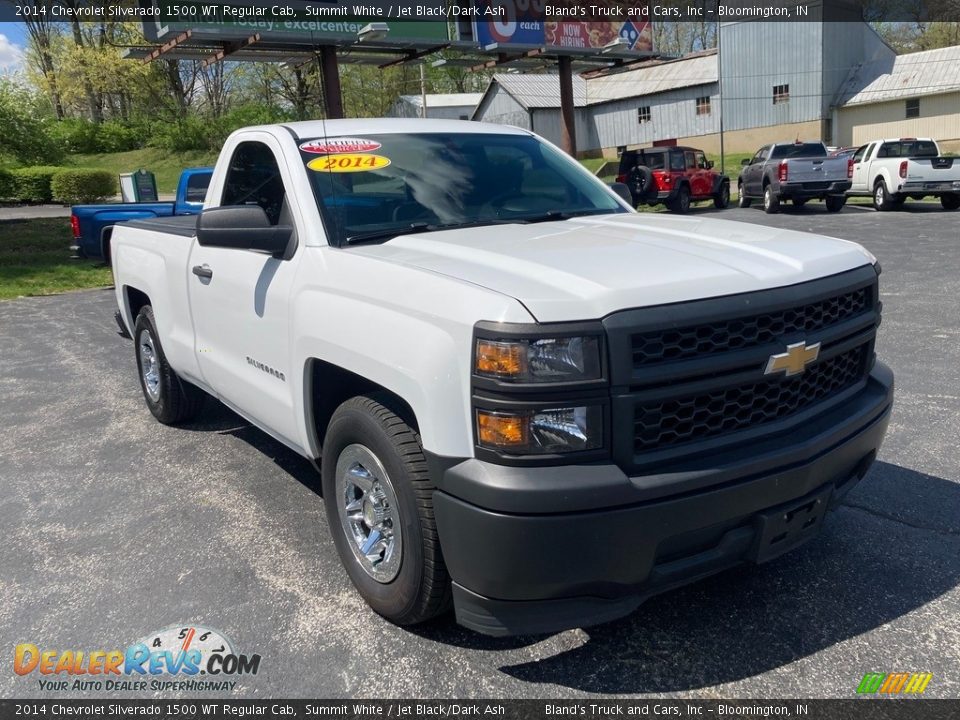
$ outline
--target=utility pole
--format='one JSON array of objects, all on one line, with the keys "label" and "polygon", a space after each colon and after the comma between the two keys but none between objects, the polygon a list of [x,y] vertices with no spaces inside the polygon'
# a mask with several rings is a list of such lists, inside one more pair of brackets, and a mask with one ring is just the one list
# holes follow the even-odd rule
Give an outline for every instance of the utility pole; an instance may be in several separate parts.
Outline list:
[{"label": "utility pole", "polygon": [[717,45],[718,79],[719,111],[719,132],[721,169],[721,173],[725,173],[724,121],[723,116],[723,102],[724,98],[723,81],[723,72],[721,39],[722,35],[721,22],[717,20]]},{"label": "utility pole", "polygon": [[427,115],[426,79],[425,74],[425,65],[422,61],[419,66],[420,70],[421,100],[421,117],[426,119]]}]

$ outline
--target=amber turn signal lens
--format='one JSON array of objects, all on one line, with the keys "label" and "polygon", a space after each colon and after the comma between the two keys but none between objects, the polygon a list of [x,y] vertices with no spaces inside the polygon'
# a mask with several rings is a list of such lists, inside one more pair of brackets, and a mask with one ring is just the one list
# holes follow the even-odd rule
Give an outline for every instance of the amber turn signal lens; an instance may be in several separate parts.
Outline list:
[{"label": "amber turn signal lens", "polygon": [[476,354],[476,371],[481,374],[502,377],[512,377],[524,375],[526,369],[526,346],[518,343],[510,343],[479,339],[477,343]]},{"label": "amber turn signal lens", "polygon": [[500,447],[505,448],[525,446],[528,440],[529,416],[509,414],[498,414],[477,410],[477,419],[479,440],[482,445],[490,447]]}]

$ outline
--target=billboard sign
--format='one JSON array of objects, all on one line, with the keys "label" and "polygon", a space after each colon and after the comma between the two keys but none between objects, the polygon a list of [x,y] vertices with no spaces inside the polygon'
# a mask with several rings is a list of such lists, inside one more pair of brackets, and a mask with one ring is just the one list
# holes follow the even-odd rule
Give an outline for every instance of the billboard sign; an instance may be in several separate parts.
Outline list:
[{"label": "billboard sign", "polygon": [[625,42],[624,49],[644,53],[652,52],[653,46],[652,28],[648,20],[631,20],[623,22],[582,22],[566,21],[544,22],[544,44],[548,47],[574,49],[600,50],[619,38]]},{"label": "billboard sign", "polygon": [[594,22],[559,20],[546,20],[545,0],[475,0],[478,12],[473,27],[474,40],[481,49],[495,43],[499,49],[524,49],[542,47],[548,51],[597,52],[620,37],[624,42],[623,51],[648,54],[653,52],[653,32],[644,3],[638,3],[632,14],[618,21]]}]

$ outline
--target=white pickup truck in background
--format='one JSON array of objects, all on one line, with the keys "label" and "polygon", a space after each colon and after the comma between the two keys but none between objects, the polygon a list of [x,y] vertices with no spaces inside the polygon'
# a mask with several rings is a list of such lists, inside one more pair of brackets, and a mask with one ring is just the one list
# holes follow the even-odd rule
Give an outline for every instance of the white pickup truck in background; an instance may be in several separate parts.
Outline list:
[{"label": "white pickup truck in background", "polygon": [[189,423],[211,395],[320,467],[327,525],[351,581],[374,611],[399,624],[418,623],[453,607],[460,624],[490,634],[547,632],[612,620],[633,611],[646,597],[736,565],[769,561],[817,535],[826,515],[867,472],[883,439],[892,406],[893,376],[873,353],[880,312],[877,260],[854,242],[713,218],[640,214],[563,152],[525,130],[473,122],[357,119],[252,127],[232,133],[221,151],[200,216],[121,223],[113,234],[113,266],[120,323],[133,337],[139,379],[147,407],[163,424]]},{"label": "white pickup truck in background", "polygon": [[928,196],[939,197],[943,208],[949,210],[960,209],[960,158],[941,156],[935,140],[920,138],[901,138],[872,141],[858,148],[852,157],[853,165],[853,179],[848,195],[861,196],[872,196],[876,210],[886,211],[901,207],[907,198],[918,200]]}]

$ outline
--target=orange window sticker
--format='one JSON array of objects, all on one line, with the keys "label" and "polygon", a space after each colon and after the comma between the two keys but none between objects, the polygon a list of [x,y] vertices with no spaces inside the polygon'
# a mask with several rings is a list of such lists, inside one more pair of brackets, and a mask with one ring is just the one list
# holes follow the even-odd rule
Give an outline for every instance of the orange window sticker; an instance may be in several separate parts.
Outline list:
[{"label": "orange window sticker", "polygon": [[318,157],[307,162],[307,167],[315,171],[322,171],[339,173],[354,172],[363,172],[385,168],[391,164],[391,160],[386,157],[374,154],[364,153],[350,153],[346,154],[328,155]]}]

